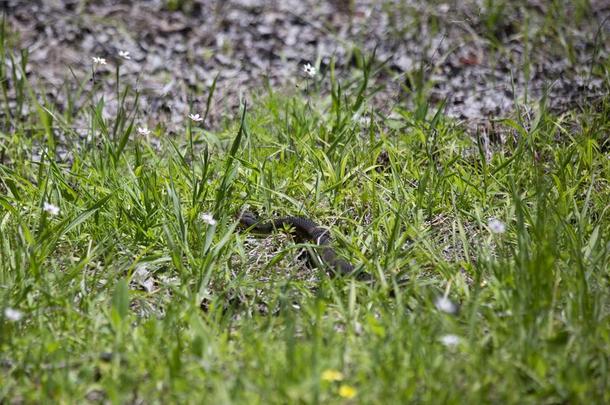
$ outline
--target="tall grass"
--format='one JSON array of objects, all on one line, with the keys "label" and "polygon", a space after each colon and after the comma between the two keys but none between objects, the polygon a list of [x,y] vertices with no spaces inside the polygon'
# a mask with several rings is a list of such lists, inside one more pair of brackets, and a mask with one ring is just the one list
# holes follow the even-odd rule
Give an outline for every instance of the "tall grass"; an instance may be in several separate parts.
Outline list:
[{"label": "tall grass", "polygon": [[[422,91],[417,109],[398,108],[392,118],[372,113],[370,79],[373,63],[362,60],[351,81],[341,82],[330,73],[330,94],[280,94],[272,90],[242,107],[240,117],[228,129],[209,134],[185,117],[184,133],[173,137],[157,130],[160,148],[138,133],[137,95],[117,78],[118,113],[108,119],[105,100],[79,81],[81,96],[71,100],[62,116],[58,107],[41,98],[23,73],[28,52],[14,53],[1,30],[1,78],[3,103],[0,178],[0,399],[7,402],[199,402],[288,403],[296,402],[429,403],[609,403],[609,288],[610,250],[608,128],[609,99],[590,109],[555,117],[542,105],[534,119],[517,117],[497,123],[507,142],[489,145],[430,105]],[[236,217],[246,205],[266,217],[289,214],[308,216],[331,227],[336,250],[374,278],[372,283],[328,276],[323,270],[310,269],[299,257],[300,247],[279,234],[258,240],[236,230]],[[461,305],[458,314],[445,313],[434,303],[441,296]],[[71,128],[77,121],[90,123],[84,138]],[[491,227],[493,217],[506,225],[504,230]],[[217,222],[205,221],[202,214],[211,214]],[[44,203],[59,207],[56,216]],[[356,119],[367,114],[369,122]]]}]

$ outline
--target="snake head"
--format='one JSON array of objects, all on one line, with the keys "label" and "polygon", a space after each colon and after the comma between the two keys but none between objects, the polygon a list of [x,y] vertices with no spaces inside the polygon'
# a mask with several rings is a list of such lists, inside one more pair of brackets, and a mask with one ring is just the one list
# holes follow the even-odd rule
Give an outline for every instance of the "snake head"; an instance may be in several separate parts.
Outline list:
[{"label": "snake head", "polygon": [[254,225],[259,221],[257,216],[251,212],[247,211],[243,211],[239,216],[239,221],[241,225],[245,227],[249,227]]}]

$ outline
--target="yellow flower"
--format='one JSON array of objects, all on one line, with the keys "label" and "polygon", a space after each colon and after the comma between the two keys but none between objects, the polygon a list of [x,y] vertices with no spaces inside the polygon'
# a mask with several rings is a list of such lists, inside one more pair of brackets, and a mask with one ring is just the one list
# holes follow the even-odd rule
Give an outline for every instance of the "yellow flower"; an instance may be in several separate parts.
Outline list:
[{"label": "yellow flower", "polygon": [[340,371],[331,369],[324,370],[321,376],[322,380],[327,381],[340,381],[343,379],[343,375]]},{"label": "yellow flower", "polygon": [[347,385],[341,385],[339,389],[339,395],[344,398],[349,399],[353,398],[357,395],[357,391],[354,387]]}]

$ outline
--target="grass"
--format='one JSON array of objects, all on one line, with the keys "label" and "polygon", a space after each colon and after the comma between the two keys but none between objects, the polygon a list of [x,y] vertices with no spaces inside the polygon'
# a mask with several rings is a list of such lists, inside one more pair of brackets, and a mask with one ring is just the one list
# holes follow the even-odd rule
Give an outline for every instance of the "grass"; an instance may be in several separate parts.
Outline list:
[{"label": "grass", "polygon": [[[126,84],[117,87],[118,112],[106,115],[106,103],[83,77],[77,84],[86,102],[71,101],[64,111],[34,94],[44,94],[19,73],[28,58],[12,52],[3,34],[2,65],[16,68],[2,71],[4,124],[0,143],[0,402],[91,402],[264,403],[322,402],[327,403],[609,403],[610,217],[609,96],[584,110],[554,116],[540,103],[534,116],[498,120],[497,130],[507,135],[495,143],[456,124],[422,97],[415,109],[397,107],[390,118],[373,112],[368,85],[369,64],[362,63],[348,84],[331,77],[318,78],[331,83],[329,93],[287,94],[268,88],[223,129],[211,133],[185,118],[184,132],[172,137],[157,127],[151,136],[138,135],[139,116],[129,99],[135,96]],[[332,228],[337,251],[375,279],[373,284],[327,276],[324,271],[308,268],[298,257],[300,247],[281,234],[257,239],[236,229],[236,216],[246,205],[266,217],[288,214],[308,216]],[[442,295],[461,305],[456,315],[440,312],[434,301]],[[488,223],[494,217],[506,225],[505,232],[493,233]],[[77,122],[89,123],[84,137],[73,129]],[[45,202],[60,207],[57,216],[43,209]],[[442,344],[448,334],[460,338],[456,345]],[[211,213],[218,223],[206,224],[200,214]],[[604,73],[608,89],[608,64],[595,67]],[[7,308],[18,310],[23,317],[11,315]],[[368,114],[370,121],[356,119]]]}]

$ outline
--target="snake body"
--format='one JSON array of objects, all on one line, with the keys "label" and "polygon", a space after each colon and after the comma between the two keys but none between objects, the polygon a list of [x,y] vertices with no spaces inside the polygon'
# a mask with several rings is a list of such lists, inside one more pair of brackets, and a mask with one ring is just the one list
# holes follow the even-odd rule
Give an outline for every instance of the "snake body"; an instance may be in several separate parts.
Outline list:
[{"label": "snake body", "polygon": [[346,275],[352,273],[354,269],[353,265],[338,256],[335,251],[331,246],[331,238],[328,229],[322,227],[308,218],[291,216],[276,218],[266,222],[261,221],[252,212],[246,212],[241,215],[240,220],[241,225],[257,233],[268,234],[278,229],[289,229],[291,234],[293,235],[298,243],[302,243],[311,241],[320,246],[319,253],[324,264],[331,268],[337,274]]}]

